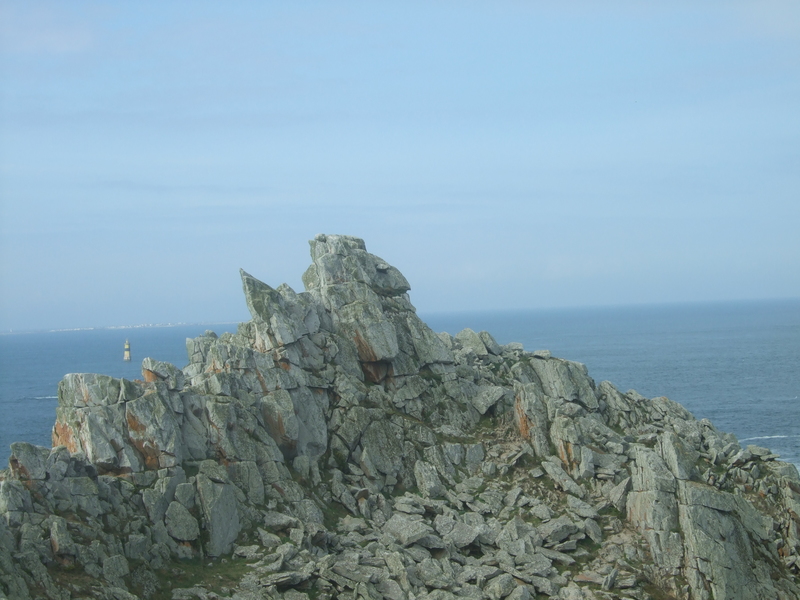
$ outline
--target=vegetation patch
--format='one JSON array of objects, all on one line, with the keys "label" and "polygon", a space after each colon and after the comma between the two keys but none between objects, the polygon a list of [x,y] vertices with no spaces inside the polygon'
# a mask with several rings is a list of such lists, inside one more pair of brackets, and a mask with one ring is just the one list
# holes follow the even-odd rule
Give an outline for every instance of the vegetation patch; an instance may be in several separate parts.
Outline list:
[{"label": "vegetation patch", "polygon": [[323,519],[323,523],[328,530],[335,531],[340,520],[351,514],[342,504],[335,500],[334,501],[327,503],[322,507]]},{"label": "vegetation patch", "polygon": [[173,589],[201,586],[218,594],[225,593],[231,588],[236,586],[243,576],[251,570],[251,563],[243,559],[228,558],[212,559],[202,559],[196,558],[172,563],[170,567],[157,573],[160,589],[152,596],[152,600],[171,600]]}]

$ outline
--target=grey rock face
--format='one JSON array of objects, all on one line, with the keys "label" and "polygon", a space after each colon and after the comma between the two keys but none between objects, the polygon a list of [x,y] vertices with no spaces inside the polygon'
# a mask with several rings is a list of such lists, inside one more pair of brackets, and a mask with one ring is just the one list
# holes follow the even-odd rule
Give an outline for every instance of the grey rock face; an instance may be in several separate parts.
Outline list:
[{"label": "grey rock face", "polygon": [[165,514],[165,523],[170,536],[179,541],[194,541],[199,535],[199,527],[197,521],[191,514],[185,506],[178,502],[173,501],[169,505]]},{"label": "grey rock face", "polygon": [[501,399],[505,392],[504,388],[497,386],[480,386],[476,395],[471,400],[473,405],[479,413],[483,415]]},{"label": "grey rock face", "polygon": [[420,460],[415,462],[414,470],[417,486],[422,494],[427,497],[440,497],[444,495],[445,489],[434,467],[428,463]]},{"label": "grey rock face", "polygon": [[66,520],[62,517],[52,516],[50,528],[50,543],[55,557],[62,557],[64,563],[71,563],[77,554],[77,549],[69,531]]},{"label": "grey rock face", "polygon": [[9,466],[16,477],[21,480],[44,480],[47,475],[47,462],[50,452],[46,449],[22,442],[11,444],[11,456],[9,460]]},{"label": "grey rock face", "polygon": [[142,365],[143,380],[148,381],[154,381],[158,380],[165,381],[169,390],[182,390],[185,383],[185,378],[183,372],[175,366],[169,363],[155,360],[151,358],[144,358]]},{"label": "grey rock face", "polygon": [[[203,512],[210,539],[206,551],[211,556],[218,556],[230,552],[240,530],[240,522],[237,510],[237,504],[233,486],[229,484],[216,482],[201,474],[197,479],[198,494]],[[180,529],[181,533],[191,529],[190,525],[183,525]]]},{"label": "grey rock face", "polygon": [[110,583],[115,584],[116,582],[118,585],[122,578],[130,573],[128,561],[121,555],[114,555],[108,557],[103,560],[103,577]]},{"label": "grey rock face", "polygon": [[[766,449],[739,443],[666,398],[648,398],[591,380],[585,365],[553,357],[549,351],[526,352],[520,343],[501,346],[487,331],[434,334],[416,314],[408,296],[409,284],[399,271],[368,251],[362,239],[322,234],[310,242],[313,263],[302,277],[307,291],[297,293],[285,284],[274,288],[241,271],[243,292],[252,317],[233,334],[207,334],[187,341],[188,365],[183,369],[151,359],[143,361],[141,382],[87,374],[70,374],[61,382],[52,449],[14,443],[9,469],[0,474],[0,598],[149,598],[166,582],[155,573],[181,573],[185,559],[202,560],[211,575],[206,583],[159,592],[174,598],[407,599],[648,598],[647,586],[677,600],[800,598],[800,475]],[[221,589],[213,570],[245,572]]]}]

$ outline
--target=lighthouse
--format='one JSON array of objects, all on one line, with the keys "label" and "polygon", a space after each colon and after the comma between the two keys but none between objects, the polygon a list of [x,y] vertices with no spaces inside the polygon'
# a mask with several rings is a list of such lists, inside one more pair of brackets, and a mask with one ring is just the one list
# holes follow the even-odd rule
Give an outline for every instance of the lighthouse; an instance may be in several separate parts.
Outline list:
[{"label": "lighthouse", "polygon": [[126,339],[124,346],[124,353],[123,360],[127,362],[131,362],[130,345],[129,340]]}]

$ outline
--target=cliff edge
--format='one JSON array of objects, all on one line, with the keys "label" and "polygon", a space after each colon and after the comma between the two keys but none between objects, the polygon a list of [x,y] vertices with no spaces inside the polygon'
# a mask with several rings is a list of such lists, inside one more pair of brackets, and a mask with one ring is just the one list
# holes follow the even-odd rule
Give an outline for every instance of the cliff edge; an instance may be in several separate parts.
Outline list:
[{"label": "cliff edge", "polygon": [[742,448],[734,438],[664,397],[648,398],[591,380],[585,366],[513,344],[499,345],[488,332],[435,333],[416,316],[405,277],[352,236],[320,235],[311,241],[312,264],[302,278],[307,291],[298,294],[287,285],[273,288],[242,271],[243,289],[252,320],[219,337],[212,332],[187,341],[189,364],[183,368],[145,358],[140,381],[71,373],[60,382],[52,449],[16,442],[7,470],[0,471],[0,599],[238,599],[527,599],[546,596],[566,600],[798,600],[800,481],[796,468],[756,445]]}]

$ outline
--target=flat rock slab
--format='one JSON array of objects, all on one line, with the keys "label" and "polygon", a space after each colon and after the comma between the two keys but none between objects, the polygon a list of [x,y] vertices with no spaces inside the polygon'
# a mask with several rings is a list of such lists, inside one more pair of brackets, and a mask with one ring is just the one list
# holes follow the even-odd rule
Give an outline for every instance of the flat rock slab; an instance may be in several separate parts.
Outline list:
[{"label": "flat rock slab", "polygon": [[390,535],[395,539],[403,546],[408,546],[416,542],[426,536],[433,533],[433,529],[421,521],[409,519],[399,514],[394,514],[384,526],[384,531]]},{"label": "flat rock slab", "polygon": [[444,536],[444,539],[453,543],[458,549],[469,545],[474,542],[477,537],[481,533],[481,529],[461,522],[455,522],[452,529]]},{"label": "flat rock slab", "polygon": [[585,497],[585,490],[575,482],[564,470],[561,465],[553,461],[543,461],[541,466],[560,488],[569,493],[580,498]]}]

